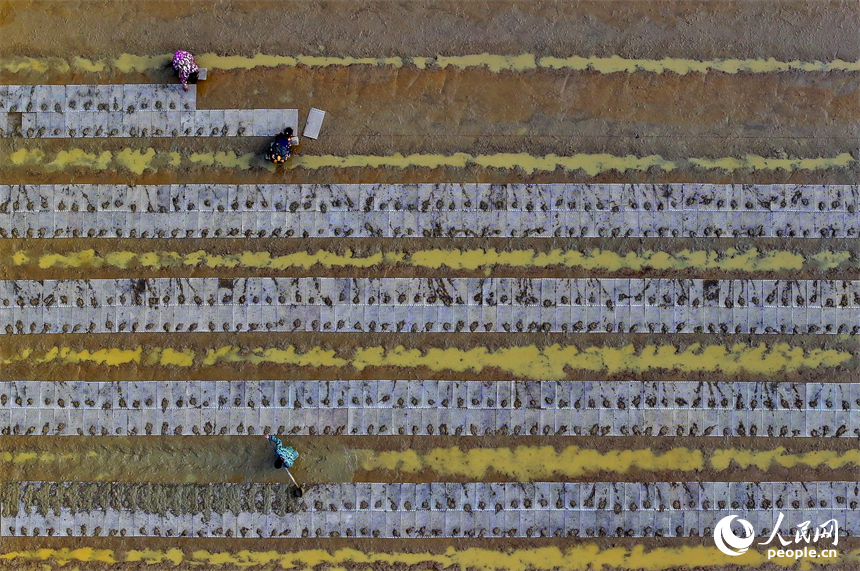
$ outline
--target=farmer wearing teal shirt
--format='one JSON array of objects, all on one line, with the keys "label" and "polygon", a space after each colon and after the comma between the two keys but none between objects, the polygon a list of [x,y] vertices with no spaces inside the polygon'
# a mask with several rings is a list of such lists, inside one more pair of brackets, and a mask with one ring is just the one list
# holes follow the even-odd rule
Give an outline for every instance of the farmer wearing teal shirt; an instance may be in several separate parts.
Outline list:
[{"label": "farmer wearing teal shirt", "polygon": [[303,489],[298,484],[292,475],[289,470],[294,464],[299,455],[297,451],[291,447],[283,445],[280,439],[274,436],[262,434],[268,441],[275,444],[277,457],[274,464],[276,469],[284,468],[295,486],[294,495],[300,498],[303,494]]},{"label": "farmer wearing teal shirt", "polygon": [[278,469],[284,467],[288,469],[292,467],[295,461],[299,456],[298,452],[291,447],[284,446],[280,439],[274,436],[268,435],[263,436],[276,445],[276,450],[277,458],[275,461],[275,468]]}]

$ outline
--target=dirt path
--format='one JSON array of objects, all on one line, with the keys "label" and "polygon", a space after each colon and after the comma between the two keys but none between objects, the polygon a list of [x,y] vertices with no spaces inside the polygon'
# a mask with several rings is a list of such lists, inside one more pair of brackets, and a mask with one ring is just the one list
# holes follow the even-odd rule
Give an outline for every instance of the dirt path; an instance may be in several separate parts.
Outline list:
[{"label": "dirt path", "polygon": [[[597,2],[447,1],[404,3],[380,1],[362,4],[346,1],[323,2],[241,1],[228,5],[196,0],[177,5],[168,1],[155,1],[140,5],[134,1],[106,2],[6,0],[3,11],[4,49],[15,50],[15,55],[109,57],[135,46],[133,53],[161,53],[178,41],[198,52],[295,54],[300,53],[370,57],[478,53],[536,53],[548,55],[592,54],[658,58],[667,57],[722,58],[833,59],[856,60],[860,54],[854,33],[860,16],[853,4],[842,2],[767,1],[763,2]],[[48,43],[28,32],[32,30],[56,40]],[[70,17],[75,23],[75,34],[70,36],[66,25]]]}]

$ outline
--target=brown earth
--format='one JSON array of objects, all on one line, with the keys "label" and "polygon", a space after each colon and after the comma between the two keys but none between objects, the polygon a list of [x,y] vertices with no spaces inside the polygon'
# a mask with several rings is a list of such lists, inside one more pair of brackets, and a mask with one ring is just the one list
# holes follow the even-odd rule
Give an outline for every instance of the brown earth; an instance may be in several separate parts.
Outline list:
[{"label": "brown earth", "polygon": [[[856,4],[842,0],[686,1],[603,2],[444,0],[417,2],[376,1],[357,3],[346,0],[325,1],[239,0],[228,5],[208,0],[188,0],[180,4],[165,0],[141,3],[131,0],[97,1],[3,0],[0,24],[8,29],[2,45],[21,55],[107,57],[136,47],[135,53],[163,53],[179,41],[198,52],[287,54],[320,52],[341,56],[422,55],[476,53],[535,53],[560,56],[578,54],[649,58],[682,57],[702,59],[772,57],[784,60],[857,60],[860,50],[855,34],[860,18]],[[69,18],[75,22],[74,35],[68,28]],[[52,42],[39,41],[39,37],[52,38]]]}]

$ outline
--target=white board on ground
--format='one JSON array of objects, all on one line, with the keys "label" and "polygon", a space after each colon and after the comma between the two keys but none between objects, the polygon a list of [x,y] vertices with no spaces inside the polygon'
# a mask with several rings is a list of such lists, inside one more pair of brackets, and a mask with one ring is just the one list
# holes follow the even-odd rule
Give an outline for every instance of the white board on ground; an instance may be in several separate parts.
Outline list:
[{"label": "white board on ground", "polygon": [[309,113],[304,132],[304,136],[310,138],[317,139],[320,131],[323,120],[326,112],[312,107]]}]

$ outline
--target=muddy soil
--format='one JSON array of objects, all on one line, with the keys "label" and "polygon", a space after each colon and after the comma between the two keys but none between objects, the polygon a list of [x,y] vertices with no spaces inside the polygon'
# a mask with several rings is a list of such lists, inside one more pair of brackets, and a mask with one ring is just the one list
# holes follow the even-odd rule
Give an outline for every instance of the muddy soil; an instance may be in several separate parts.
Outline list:
[{"label": "muddy soil", "polygon": [[[232,482],[285,485],[290,482],[286,474],[272,469],[272,458],[261,439],[237,436],[181,437],[114,437],[4,436],[4,448],[15,457],[37,454],[36,458],[0,464],[0,478],[15,487],[17,481],[154,483],[166,485],[173,483],[206,484],[208,489],[222,482]],[[525,447],[552,447],[558,452],[573,446],[606,454],[614,451],[647,450],[659,454],[680,448],[701,451],[705,459],[713,457],[717,451],[729,449],[756,452],[783,450],[788,455],[817,451],[844,454],[856,449],[856,438],[762,438],[679,436],[674,434],[613,437],[584,434],[548,435],[511,434],[488,436],[281,436],[285,441],[302,451],[302,459],[292,471],[297,479],[308,486],[342,482],[466,482],[477,480],[469,475],[423,465],[420,470],[365,468],[361,459],[391,451],[412,451],[425,456],[437,449],[475,450]],[[797,470],[772,463],[765,469],[735,465],[730,469],[703,468],[695,471],[633,468],[624,472],[585,467],[582,476],[546,472],[541,481],[790,481]],[[855,465],[833,467],[822,463],[814,467],[804,467],[805,477],[821,481],[850,481],[858,471]],[[513,475],[491,467],[477,481],[497,482],[515,481]],[[151,468],[141,472],[139,465],[145,465]]]}]

